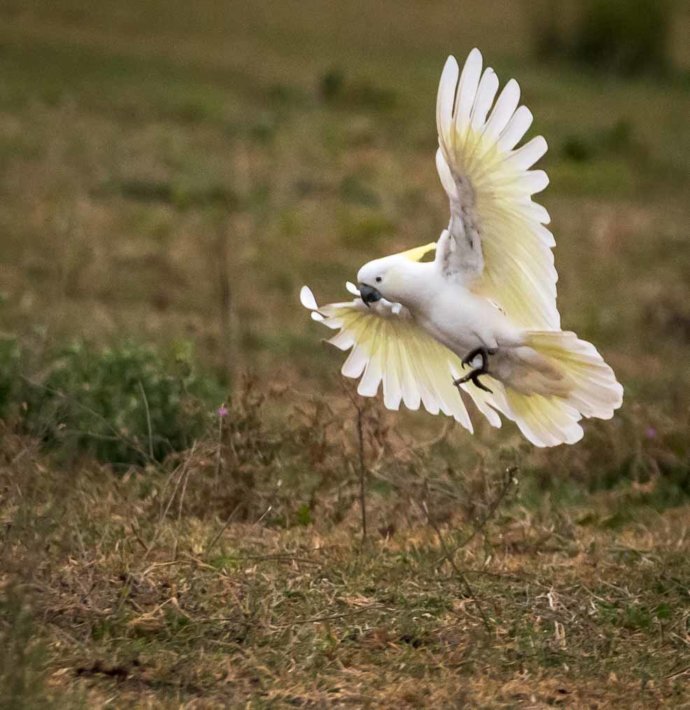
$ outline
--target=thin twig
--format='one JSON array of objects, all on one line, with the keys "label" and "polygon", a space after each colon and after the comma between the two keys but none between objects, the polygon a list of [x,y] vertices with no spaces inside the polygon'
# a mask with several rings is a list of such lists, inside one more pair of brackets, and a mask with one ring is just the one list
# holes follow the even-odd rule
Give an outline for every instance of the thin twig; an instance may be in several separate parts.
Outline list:
[{"label": "thin twig", "polygon": [[232,295],[230,283],[228,260],[228,227],[224,225],[218,229],[216,243],[216,257],[218,270],[220,321],[223,356],[228,389],[232,392],[233,376],[233,367],[232,350],[233,346],[231,313],[232,303]]},{"label": "thin twig", "polygon": [[143,548],[148,555],[149,548],[145,541],[140,536],[138,531],[133,524],[130,524],[130,528],[132,533],[135,537],[135,538]]},{"label": "thin twig", "polygon": [[357,412],[356,427],[357,431],[358,445],[359,472],[361,520],[362,526],[362,543],[366,542],[367,534],[366,494],[366,476],[367,472],[365,458],[363,427],[363,413],[361,407],[353,395],[350,387],[345,386],[344,390],[355,408]]},{"label": "thin twig", "polygon": [[664,676],[666,680],[678,677],[685,674],[690,673],[690,665],[685,667],[680,669],[681,670],[674,671]]},{"label": "thin twig", "polygon": [[[223,440],[223,426],[224,416],[221,416],[219,408],[218,425],[218,437],[216,458],[215,477],[216,484],[219,481],[220,475],[223,468],[222,444]],[[221,405],[222,408],[225,405]]]},{"label": "thin twig", "polygon": [[210,542],[206,546],[204,552],[204,556],[208,555],[220,538],[231,522],[235,514],[239,509],[242,504],[240,501],[234,508],[228,516],[224,524]]},{"label": "thin twig", "polygon": [[409,453],[421,460],[421,456],[420,452],[434,447],[446,439],[449,433],[456,424],[454,420],[450,419],[443,426],[441,433],[431,439],[414,444],[410,443],[402,436],[397,432],[395,432],[403,445],[392,452],[384,452],[375,463],[369,467],[370,474],[378,474],[383,460],[384,453],[387,461],[392,458],[394,460],[398,460],[404,455]]},{"label": "thin twig", "polygon": [[476,607],[482,619],[484,625],[487,631],[491,631],[491,626],[489,621],[478,598],[474,592],[466,576],[463,572],[456,564],[447,546],[439,528],[430,515],[426,501],[422,501],[422,506],[427,518],[428,523],[436,533],[445,556],[454,571],[463,584],[468,595],[472,600]]},{"label": "thin twig", "polygon": [[452,552],[453,556],[461,549],[465,547],[484,529],[488,522],[492,519],[511,487],[515,479],[514,475],[518,470],[516,466],[512,466],[507,469],[503,485],[498,495],[483,518],[478,524],[474,526],[472,531],[467,538],[455,547]]},{"label": "thin twig", "polygon": [[[170,497],[161,515],[152,539],[148,546],[148,549],[144,556],[145,560],[154,547],[158,539],[162,529],[162,525],[172,505],[178,490],[183,480],[186,476],[186,473],[196,449],[197,443],[196,440],[192,446],[187,457],[181,466],[181,471]],[[174,470],[167,482],[164,490],[166,489],[176,470]]]},{"label": "thin twig", "polygon": [[152,460],[154,460],[152,427],[149,406],[146,394],[143,386],[141,380],[139,380],[138,385],[141,393],[145,408],[147,426],[149,450],[149,455]]},{"label": "thin twig", "polygon": [[257,520],[254,524],[257,525],[263,521],[263,520],[273,508],[273,506],[269,504],[268,508],[264,512]]},{"label": "thin twig", "polygon": [[313,617],[305,619],[300,619],[284,624],[277,625],[276,628],[287,628],[296,625],[314,623],[339,619],[348,617],[353,615],[367,612],[367,611],[388,609],[385,605],[370,605],[372,606],[362,607],[357,609],[353,609],[343,613]]},{"label": "thin twig", "polygon": [[245,562],[280,562],[302,564],[306,564],[316,566],[323,566],[320,562],[303,557],[294,556],[286,553],[287,554],[249,555],[225,555],[223,559],[231,560],[238,563]]},{"label": "thin twig", "polygon": [[362,416],[362,409],[357,405],[357,429],[358,443],[359,465],[360,491],[360,502],[362,526],[362,542],[366,542],[367,534],[366,492],[366,476],[365,461]]},{"label": "thin twig", "polygon": [[[495,572],[488,570],[468,568],[464,568],[462,572],[466,575],[475,575],[507,580],[513,581],[540,583],[525,575],[519,575],[506,573]],[[455,576],[446,578],[438,577],[434,577],[435,581],[441,582],[454,580]],[[541,586],[547,586],[542,584]]]},{"label": "thin twig", "polygon": [[181,521],[183,503],[185,496],[191,470],[191,467],[188,466],[183,474],[184,480],[178,502],[177,529],[173,550],[173,559],[177,559],[178,541],[179,530]]}]

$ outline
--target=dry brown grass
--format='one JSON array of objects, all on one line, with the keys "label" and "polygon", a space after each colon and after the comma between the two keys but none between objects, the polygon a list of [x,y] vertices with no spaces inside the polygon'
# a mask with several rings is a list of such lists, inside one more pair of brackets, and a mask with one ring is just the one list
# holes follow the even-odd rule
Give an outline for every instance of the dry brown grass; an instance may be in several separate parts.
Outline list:
[{"label": "dry brown grass", "polygon": [[[31,641],[43,648],[43,659],[18,671],[38,674],[38,700],[99,706],[111,698],[140,707],[215,707],[231,704],[321,706],[501,706],[638,707],[686,702],[690,654],[688,506],[657,513],[644,503],[653,484],[617,494],[603,493],[566,506],[550,495],[534,500],[511,484],[503,501],[503,475],[490,476],[485,468],[466,472],[461,481],[428,469],[417,451],[404,465],[378,466],[369,491],[370,537],[360,547],[356,476],[349,466],[357,443],[337,432],[323,436],[321,454],[312,451],[311,464],[318,473],[320,459],[336,479],[315,484],[289,468],[297,463],[282,450],[273,462],[240,465],[227,434],[218,467],[218,442],[203,442],[161,470],[132,471],[121,480],[89,461],[63,472],[30,441],[6,434],[1,475],[4,536],[1,561],[5,595],[18,600],[31,619]],[[21,641],[5,615],[2,630],[6,649]],[[285,471],[286,497],[275,478],[256,475],[264,467]],[[376,451],[377,417],[367,429],[367,454]],[[382,481],[395,482],[396,495],[379,488]],[[298,462],[308,470],[309,458],[301,454]],[[490,515],[500,495],[498,515]]]}]

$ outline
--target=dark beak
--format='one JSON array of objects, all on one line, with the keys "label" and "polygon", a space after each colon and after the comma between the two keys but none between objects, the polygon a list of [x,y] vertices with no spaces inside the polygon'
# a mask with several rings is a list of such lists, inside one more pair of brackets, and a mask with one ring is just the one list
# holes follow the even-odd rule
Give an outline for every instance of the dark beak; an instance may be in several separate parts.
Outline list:
[{"label": "dark beak", "polygon": [[380,300],[382,297],[378,290],[368,285],[360,283],[358,287],[360,293],[360,297],[367,306],[370,306],[370,304]]}]

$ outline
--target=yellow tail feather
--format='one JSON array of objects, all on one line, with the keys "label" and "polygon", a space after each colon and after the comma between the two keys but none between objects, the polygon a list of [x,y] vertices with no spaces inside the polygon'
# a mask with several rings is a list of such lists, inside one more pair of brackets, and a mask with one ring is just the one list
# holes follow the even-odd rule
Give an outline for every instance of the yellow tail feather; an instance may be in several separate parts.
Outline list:
[{"label": "yellow tail feather", "polygon": [[623,389],[616,379],[612,369],[605,362],[593,345],[576,337],[575,333],[560,331],[533,331],[527,335],[525,346],[517,349],[510,377],[505,378],[507,403],[516,422],[525,436],[538,446],[551,446],[563,443],[573,443],[582,437],[583,431],[578,422],[582,416],[609,419],[622,403]]}]

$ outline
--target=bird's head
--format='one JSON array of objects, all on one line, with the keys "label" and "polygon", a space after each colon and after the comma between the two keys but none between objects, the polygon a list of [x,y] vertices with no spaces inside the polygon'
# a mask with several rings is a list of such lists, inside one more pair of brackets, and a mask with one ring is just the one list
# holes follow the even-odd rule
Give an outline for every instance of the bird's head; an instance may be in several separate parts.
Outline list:
[{"label": "bird's head", "polygon": [[435,249],[435,244],[431,243],[425,246],[370,261],[359,270],[357,277],[360,295],[365,304],[369,305],[383,298],[389,301],[406,305],[409,300],[412,280],[416,272],[415,268],[425,255]]},{"label": "bird's head", "polygon": [[365,304],[369,305],[383,298],[391,302],[407,305],[411,294],[414,295],[414,286],[413,281],[414,275],[418,272],[415,268],[426,255],[435,249],[435,242],[403,252],[373,260],[361,267],[357,275],[358,285],[361,297]]},{"label": "bird's head", "polygon": [[400,269],[401,265],[398,255],[393,255],[371,261],[366,264],[358,271],[357,278],[360,295],[365,304],[369,305],[383,298],[393,302],[397,301],[397,286],[400,279]]}]

